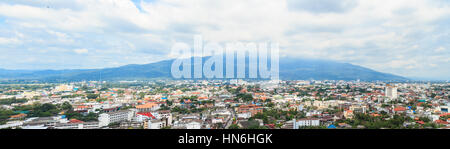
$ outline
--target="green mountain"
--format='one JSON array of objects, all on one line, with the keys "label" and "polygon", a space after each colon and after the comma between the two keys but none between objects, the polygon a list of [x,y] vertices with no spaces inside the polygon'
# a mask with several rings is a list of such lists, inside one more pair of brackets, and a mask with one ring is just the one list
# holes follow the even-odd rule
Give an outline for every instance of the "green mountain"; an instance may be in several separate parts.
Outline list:
[{"label": "green mountain", "polygon": [[[53,81],[71,81],[94,80],[138,80],[161,79],[171,79],[172,77],[170,71],[173,60],[165,60],[153,63],[140,65],[134,64],[114,68],[94,69],[81,69],[59,70],[12,70],[0,69],[0,79],[5,80],[30,80]],[[359,79],[363,81],[374,81],[378,80],[383,81],[389,81],[393,80],[400,81],[409,80],[408,78],[386,73],[379,72],[363,67],[351,64],[325,60],[300,59],[286,58],[280,58],[280,78],[284,80],[355,80]],[[204,57],[203,62],[208,59],[208,57]],[[248,65],[246,65],[247,74],[248,76]],[[193,62],[191,67],[194,67]]]}]

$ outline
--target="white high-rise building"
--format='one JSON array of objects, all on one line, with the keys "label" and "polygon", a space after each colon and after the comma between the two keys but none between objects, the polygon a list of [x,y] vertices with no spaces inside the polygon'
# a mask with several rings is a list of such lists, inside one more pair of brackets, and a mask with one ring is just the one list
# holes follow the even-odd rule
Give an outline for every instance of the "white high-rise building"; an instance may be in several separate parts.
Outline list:
[{"label": "white high-rise building", "polygon": [[397,92],[397,87],[393,86],[392,86],[388,84],[387,86],[386,84],[385,96],[391,99],[396,99],[398,97]]}]

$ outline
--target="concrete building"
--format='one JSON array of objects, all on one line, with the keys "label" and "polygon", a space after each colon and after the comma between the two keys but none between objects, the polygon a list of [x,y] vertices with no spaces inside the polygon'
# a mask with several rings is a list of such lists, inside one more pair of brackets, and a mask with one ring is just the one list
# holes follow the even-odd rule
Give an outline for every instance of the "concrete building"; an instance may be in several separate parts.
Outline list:
[{"label": "concrete building", "polygon": [[251,117],[252,116],[251,112],[247,112],[243,113],[238,113],[237,116],[238,119],[247,119]]},{"label": "concrete building", "polygon": [[304,119],[294,120],[293,123],[293,129],[299,129],[301,127],[316,126],[320,126],[320,119],[316,118],[302,118]]},{"label": "concrete building", "polygon": [[188,123],[186,123],[185,127],[186,125],[186,129],[200,129],[201,127],[201,122],[199,121],[192,121]]},{"label": "concrete building", "polygon": [[144,122],[144,128],[147,129],[160,129],[167,126],[167,122],[164,118],[164,120],[148,120]]},{"label": "concrete building", "polygon": [[390,99],[396,99],[398,97],[397,92],[397,87],[389,85],[386,85],[385,93],[386,94],[384,95]]},{"label": "concrete building", "polygon": [[136,128],[140,128],[144,125],[143,124],[142,122],[133,122],[135,121],[131,122],[127,121],[125,122],[121,122],[120,124],[120,128],[123,129]]},{"label": "concrete building", "polygon": [[112,123],[116,123],[126,121],[131,121],[131,120],[134,116],[135,115],[135,111],[133,110],[120,110],[120,111],[105,113],[100,114],[98,119],[99,121],[99,127],[102,127],[107,126]]},{"label": "concrete building", "polygon": [[53,127],[56,129],[98,129],[99,127],[99,122],[83,122],[81,123],[58,123]]},{"label": "concrete building", "polygon": [[141,105],[136,106],[136,108],[138,111],[139,112],[150,112],[158,110],[161,107],[158,104],[151,102],[149,103],[148,103]]},{"label": "concrete building", "polygon": [[167,125],[170,125],[168,126],[172,125],[173,118],[172,117],[172,113],[171,115],[170,111],[166,110],[167,111],[160,111],[155,113],[156,118],[159,119],[167,119]]}]

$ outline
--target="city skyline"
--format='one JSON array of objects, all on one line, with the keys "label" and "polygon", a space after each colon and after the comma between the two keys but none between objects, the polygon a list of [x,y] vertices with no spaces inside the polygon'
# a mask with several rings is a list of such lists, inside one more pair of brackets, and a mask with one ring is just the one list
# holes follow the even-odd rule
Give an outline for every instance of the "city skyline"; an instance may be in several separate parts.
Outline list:
[{"label": "city skyline", "polygon": [[265,80],[154,80],[152,81],[86,81],[66,83],[26,84],[1,84],[0,89],[0,129],[155,129],[208,129],[212,131],[219,129],[450,129],[450,113],[448,113],[449,86],[449,82],[399,82],[395,83],[379,82],[347,81],[308,81],[302,80],[273,82]]},{"label": "city skyline", "polygon": [[83,1],[57,0],[45,0],[39,1],[20,0],[9,2],[0,2],[0,46],[1,56],[0,68],[7,69],[76,69],[116,67],[131,64],[146,64],[168,59],[169,49],[176,42],[192,43],[194,34],[202,35],[205,41],[223,43],[233,41],[247,41],[256,42],[275,41],[280,43],[280,58],[286,57],[326,59],[350,63],[385,72],[412,78],[440,79],[445,80],[450,79],[449,27],[450,3],[444,0],[386,1],[378,2],[345,0],[341,1],[318,0],[313,2],[307,1],[260,1],[212,2],[200,0],[194,1],[161,0],[151,1],[113,1],[87,0]]}]

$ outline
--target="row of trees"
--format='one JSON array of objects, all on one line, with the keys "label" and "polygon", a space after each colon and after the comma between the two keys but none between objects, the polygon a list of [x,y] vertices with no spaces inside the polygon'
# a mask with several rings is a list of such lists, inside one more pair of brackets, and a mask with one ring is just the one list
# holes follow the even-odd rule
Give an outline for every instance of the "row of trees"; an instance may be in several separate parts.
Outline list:
[{"label": "row of trees", "polygon": [[259,122],[253,120],[249,120],[249,121],[251,124],[245,128],[240,127],[238,124],[232,124],[227,128],[230,129],[268,129],[268,127],[266,126],[261,126],[260,127]]},{"label": "row of trees", "polygon": [[16,114],[15,112],[11,110],[7,110],[3,109],[0,108],[0,125],[5,124],[9,118],[11,116]]},{"label": "row of trees", "polygon": [[420,124],[405,126],[405,122],[413,122],[415,121],[411,118],[403,115],[394,115],[391,117],[387,115],[383,114],[380,116],[375,117],[368,114],[360,113],[355,113],[354,119],[350,120],[351,119],[340,120],[336,122],[336,126],[339,123],[346,123],[350,125],[354,128],[355,128],[360,125],[364,126],[365,128],[372,129],[388,128],[392,129],[407,128],[431,127],[435,128],[439,127],[431,122],[431,120],[425,117],[421,117],[418,119],[427,123],[423,126],[418,125]]},{"label": "row of trees", "polygon": [[[82,114],[77,112],[73,111],[73,108],[71,104],[67,102],[66,102],[60,105],[56,105],[48,103],[42,104],[37,103],[32,105],[23,106],[17,107],[15,107],[14,111],[30,111],[27,113],[27,117],[46,117],[58,115],[60,112],[64,111],[67,118],[70,119],[77,119],[83,121],[95,121],[99,118],[97,113],[89,113],[85,115]],[[4,124],[9,118],[11,116],[20,113],[10,110],[6,110],[0,109],[0,124]]]},{"label": "row of trees", "polygon": [[31,110],[28,116],[33,117],[47,117],[57,115],[60,111],[57,106],[54,105],[49,103],[44,103],[46,104],[35,104],[33,105]]},{"label": "row of trees", "polygon": [[16,97],[12,97],[14,98],[2,99],[0,100],[0,104],[3,105],[9,105],[15,103],[24,103],[28,100],[24,98],[21,98],[17,99]]},{"label": "row of trees", "polygon": [[258,119],[262,119],[265,124],[276,124],[276,121],[279,120],[283,120],[287,121],[291,120],[295,118],[302,118],[306,116],[302,113],[294,110],[290,111],[285,111],[277,109],[264,109],[263,112],[258,113],[253,116],[249,118],[249,120]]}]

